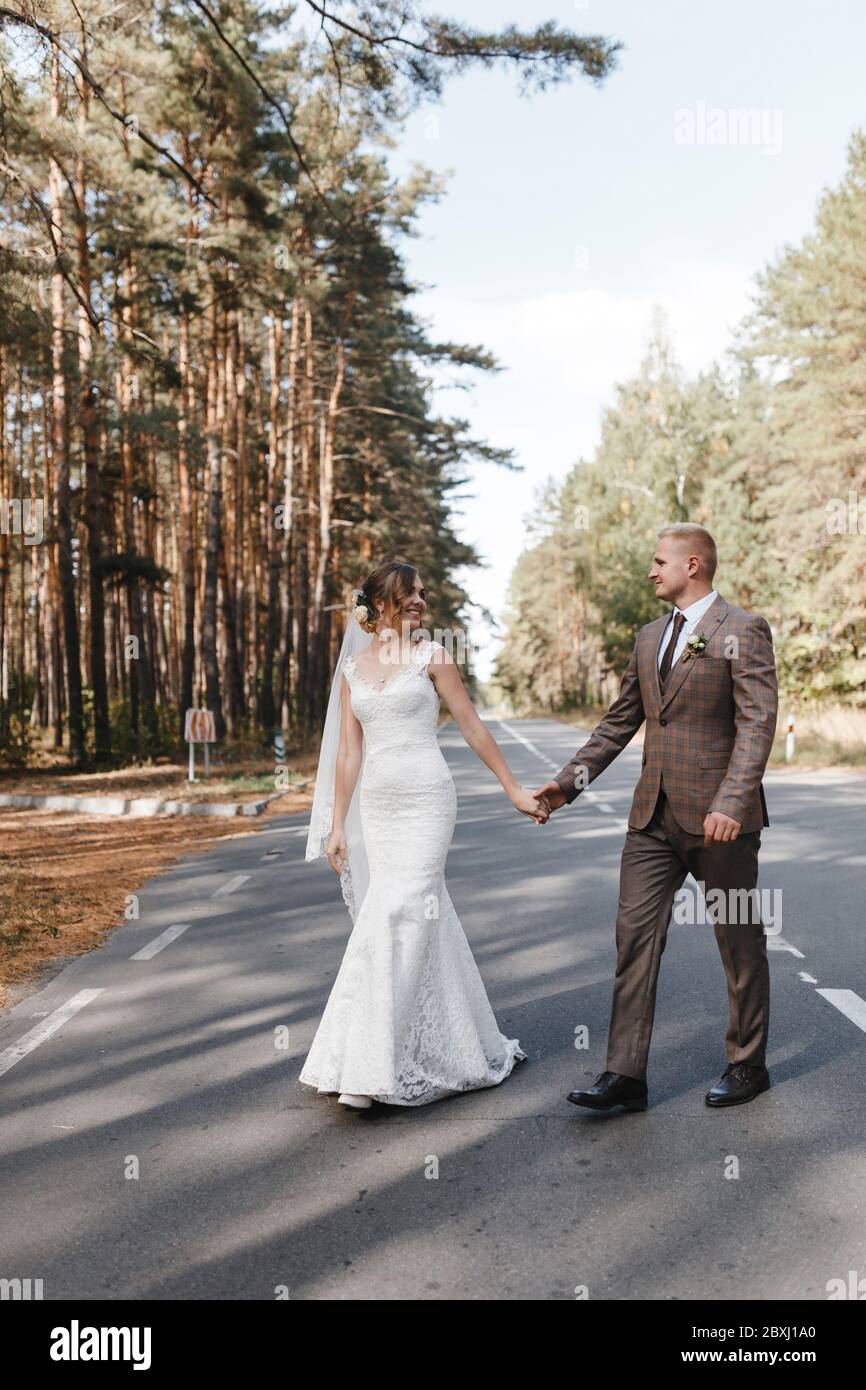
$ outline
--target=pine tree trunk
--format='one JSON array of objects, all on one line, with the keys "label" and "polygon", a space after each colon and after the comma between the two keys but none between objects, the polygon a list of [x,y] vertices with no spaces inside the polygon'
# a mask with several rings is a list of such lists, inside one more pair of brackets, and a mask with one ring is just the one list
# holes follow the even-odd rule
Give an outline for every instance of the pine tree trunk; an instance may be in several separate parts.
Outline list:
[{"label": "pine tree trunk", "polygon": [[183,624],[179,721],[181,733],[183,732],[185,711],[194,705],[196,595],[195,550],[193,504],[188,451],[189,445],[188,436],[194,408],[194,385],[190,369],[189,344],[189,318],[184,310],[180,322],[179,365],[180,383],[178,430],[179,517],[180,541],[180,562],[183,602]]},{"label": "pine tree trunk", "polygon": [[292,631],[294,540],[294,496],[298,351],[299,347],[299,299],[295,295],[292,305],[288,367],[288,383],[284,451],[284,484],[282,526],[280,652],[278,689],[282,723],[287,730],[292,722],[291,659],[293,651]]},{"label": "pine tree trunk", "polygon": [[[69,754],[73,765],[80,765],[84,757],[84,730],[77,598],[73,563],[69,439],[64,352],[65,329],[64,281],[58,260],[63,253],[62,199],[62,174],[56,159],[49,160],[49,179],[52,231],[55,244],[55,265],[52,275],[52,443],[55,466],[55,497],[58,567],[62,606],[69,727]],[[60,119],[60,78],[59,55],[55,45],[52,62],[52,117]]]},{"label": "pine tree trunk", "polygon": [[[84,158],[79,158],[77,168],[77,262],[80,299],[78,314],[78,336],[80,411],[85,463],[85,502],[88,545],[89,617],[89,664],[93,703],[95,756],[98,761],[109,759],[111,752],[111,740],[105,658],[105,612],[102,564],[102,505],[96,387],[92,375],[93,329],[89,313],[92,309],[91,275],[86,203],[87,191]],[[82,75],[79,86],[79,135],[84,141],[89,111],[89,89]],[[86,43],[82,35],[82,59],[86,61]]]},{"label": "pine tree trunk", "polygon": [[207,462],[207,506],[202,624],[202,656],[208,709],[213,713],[217,740],[225,738],[217,647],[217,599],[221,520],[221,414],[218,402],[221,394],[218,357],[217,311],[215,302],[210,309],[208,377]]},{"label": "pine tree trunk", "polygon": [[[4,516],[0,532],[0,742],[6,742],[9,734],[6,618],[9,587],[9,555],[10,541],[9,530]],[[11,469],[7,461],[6,432],[7,408],[6,375],[6,349],[0,344],[0,503],[12,497],[12,490],[9,485]]]},{"label": "pine tree trunk", "polygon": [[259,723],[268,738],[272,737],[276,721],[273,685],[274,681],[274,661],[278,638],[278,609],[280,554],[275,526],[276,508],[279,502],[279,474],[280,440],[279,424],[282,323],[273,313],[268,330],[268,361],[270,384],[268,428],[268,458],[266,482],[264,537],[267,573],[267,611],[259,713]]},{"label": "pine tree trunk", "polygon": [[319,534],[318,555],[311,616],[311,627],[314,637],[311,667],[311,704],[314,720],[322,715],[323,698],[327,682],[328,615],[326,611],[326,584],[331,554],[331,531],[334,485],[334,444],[337,416],[345,375],[345,352],[343,342],[339,339],[336,346],[336,370],[327,410],[320,423],[319,476]]}]

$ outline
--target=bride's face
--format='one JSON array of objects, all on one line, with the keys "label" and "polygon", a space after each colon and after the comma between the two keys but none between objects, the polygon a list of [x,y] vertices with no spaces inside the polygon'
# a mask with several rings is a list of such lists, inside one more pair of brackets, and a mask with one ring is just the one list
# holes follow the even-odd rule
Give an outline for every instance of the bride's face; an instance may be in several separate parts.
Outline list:
[{"label": "bride's face", "polygon": [[421,627],[423,617],[427,609],[426,594],[420,577],[416,575],[412,590],[400,601],[398,606],[391,616],[390,624],[386,620],[386,624],[405,634],[410,634]]}]

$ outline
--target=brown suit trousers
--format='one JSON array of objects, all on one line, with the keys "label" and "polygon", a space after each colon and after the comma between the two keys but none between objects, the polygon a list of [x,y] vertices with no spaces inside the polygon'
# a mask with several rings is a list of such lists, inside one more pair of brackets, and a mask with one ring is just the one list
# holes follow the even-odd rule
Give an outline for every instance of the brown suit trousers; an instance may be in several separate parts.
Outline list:
[{"label": "brown suit trousers", "polygon": [[703,844],[703,836],[686,832],[676,821],[662,789],[653,817],[643,830],[628,829],[621,862],[619,903],[616,926],[617,962],[605,1069],[644,1080],[653,1025],[659,968],[675,897],[690,872],[712,904],[715,890],[721,890],[730,909],[716,915],[713,925],[727,980],[729,1020],[726,1038],[727,1061],[765,1064],[769,1008],[769,972],[765,935],[752,901],[745,905],[741,891],[757,888],[760,831],[741,833],[734,842]]}]

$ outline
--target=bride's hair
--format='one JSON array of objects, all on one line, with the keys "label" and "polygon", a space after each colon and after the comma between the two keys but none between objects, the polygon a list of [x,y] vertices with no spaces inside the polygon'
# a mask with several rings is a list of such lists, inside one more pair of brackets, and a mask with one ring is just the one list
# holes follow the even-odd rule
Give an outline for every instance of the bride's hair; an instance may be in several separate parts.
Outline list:
[{"label": "bride's hair", "polygon": [[[406,562],[396,559],[385,563],[368,575],[358,596],[358,604],[366,604],[372,615],[369,621],[361,623],[362,628],[372,634],[381,620],[389,624],[395,613],[400,610],[403,600],[411,594],[418,574],[417,568]],[[380,615],[375,607],[378,601],[384,602],[384,612]]]}]

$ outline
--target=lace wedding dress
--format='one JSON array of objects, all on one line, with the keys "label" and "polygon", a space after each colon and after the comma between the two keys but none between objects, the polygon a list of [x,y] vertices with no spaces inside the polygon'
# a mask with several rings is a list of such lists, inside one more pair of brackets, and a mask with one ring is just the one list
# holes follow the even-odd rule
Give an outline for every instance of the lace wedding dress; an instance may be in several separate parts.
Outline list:
[{"label": "lace wedding dress", "polygon": [[360,674],[353,656],[342,666],[350,689],[352,708],[363,728],[365,753],[359,793],[361,823],[370,881],[355,920],[341,966],[299,1080],[323,1093],[348,1092],[396,1105],[419,1106],[453,1093],[497,1085],[525,1055],[517,1041],[500,1033],[473,956],[445,884],[444,871],[456,819],[456,789],[437,740],[439,697],[427,670],[432,654],[441,644],[427,640],[414,647],[411,659],[377,689]]}]

